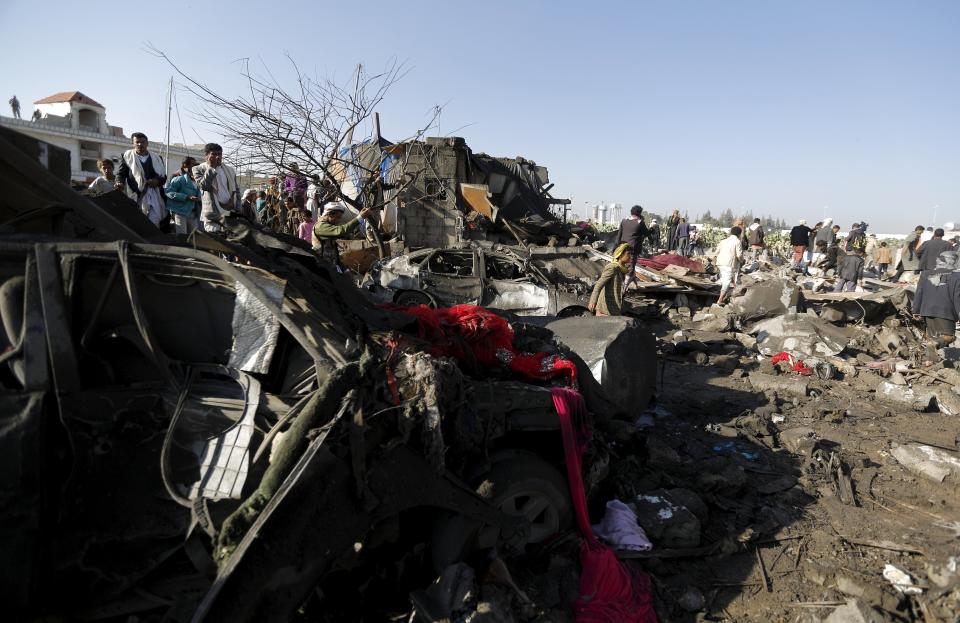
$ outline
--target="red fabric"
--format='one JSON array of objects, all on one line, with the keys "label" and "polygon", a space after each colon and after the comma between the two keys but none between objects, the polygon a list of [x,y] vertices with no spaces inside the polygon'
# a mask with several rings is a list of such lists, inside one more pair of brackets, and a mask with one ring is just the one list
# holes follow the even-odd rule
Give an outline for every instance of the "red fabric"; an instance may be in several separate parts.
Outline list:
[{"label": "red fabric", "polygon": [[504,367],[529,379],[544,381],[564,376],[571,385],[575,385],[577,373],[575,363],[547,353],[523,353],[513,348],[514,331],[505,319],[482,307],[471,305],[459,305],[447,308],[432,308],[422,305],[406,308],[390,307],[417,318],[419,337],[431,344],[431,355],[438,357],[452,357],[464,362],[475,363],[487,368]]},{"label": "red fabric", "polygon": [[771,357],[771,361],[774,365],[786,360],[790,365],[790,370],[804,376],[810,375],[813,373],[813,369],[806,366],[802,360],[796,359],[789,353],[785,351],[783,351]]},{"label": "red fabric", "polygon": [[676,265],[684,267],[693,272],[700,273],[706,272],[703,264],[699,261],[675,254],[662,254],[651,258],[639,258],[636,263],[640,265],[658,270],[663,270],[669,265]]},{"label": "red fabric", "polygon": [[619,561],[613,552],[594,536],[587,511],[585,491],[582,479],[582,455],[588,436],[585,425],[585,408],[582,396],[576,391],[563,388],[552,388],[553,400],[561,426],[568,480],[576,521],[584,538],[580,554],[581,559],[580,596],[573,605],[576,622],[581,623],[656,623],[657,619],[652,603],[652,596],[649,577],[641,571]]}]

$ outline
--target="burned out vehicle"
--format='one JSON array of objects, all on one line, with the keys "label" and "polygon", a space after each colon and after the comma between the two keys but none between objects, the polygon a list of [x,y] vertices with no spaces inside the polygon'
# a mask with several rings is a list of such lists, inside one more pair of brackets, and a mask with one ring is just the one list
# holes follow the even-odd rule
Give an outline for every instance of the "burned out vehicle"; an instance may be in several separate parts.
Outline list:
[{"label": "burned out vehicle", "polygon": [[[112,613],[162,613],[169,620],[285,620],[302,606],[330,569],[358,567],[381,542],[410,538],[438,544],[429,557],[438,566],[457,559],[476,547],[540,541],[568,526],[570,519],[556,420],[548,388],[499,376],[471,378],[449,360],[433,358],[393,329],[411,319],[370,309],[349,283],[319,277],[288,257],[275,272],[228,262],[202,250],[121,241],[114,243],[64,242],[40,244],[4,243],[0,248],[0,299],[6,349],[1,364],[5,500],[18,502],[5,510],[4,563],[6,594],[15,599],[17,612],[110,620]],[[480,499],[470,486],[493,478],[492,498]]]},{"label": "burned out vehicle", "polygon": [[402,306],[420,305],[443,306],[474,304],[523,316],[576,316],[586,314],[592,287],[602,270],[602,265],[591,259],[586,250],[579,247],[534,247],[524,248],[484,244],[475,244],[464,248],[423,249],[380,262],[372,269],[370,289],[379,300],[392,302]]},{"label": "burned out vehicle", "polygon": [[[519,378],[509,370],[434,356],[410,315],[375,308],[354,286],[296,242],[229,219],[222,239],[196,233],[190,241],[153,239],[139,211],[115,197],[110,212],[60,186],[32,161],[0,149],[0,172],[13,170],[19,185],[0,204],[5,221],[27,225],[0,233],[0,500],[2,582],[11,619],[218,621],[286,620],[320,612],[337,620],[338,597],[360,584],[352,574],[381,580],[395,592],[430,583],[437,567],[491,545],[513,552],[564,529],[572,518],[563,473],[562,447],[549,381]],[[609,413],[609,406],[583,362],[575,359],[583,392],[594,414]],[[532,329],[517,334],[517,348],[561,355],[549,333]],[[364,606],[385,617],[390,600]],[[411,569],[428,569],[411,581]]]}]

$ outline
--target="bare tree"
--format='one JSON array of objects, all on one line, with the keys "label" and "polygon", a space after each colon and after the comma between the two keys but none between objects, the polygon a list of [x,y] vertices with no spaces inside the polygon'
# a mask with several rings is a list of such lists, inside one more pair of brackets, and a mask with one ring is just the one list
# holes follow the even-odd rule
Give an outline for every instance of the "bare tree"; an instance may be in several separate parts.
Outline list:
[{"label": "bare tree", "polygon": [[[398,196],[415,182],[421,173],[407,166],[412,149],[421,144],[419,140],[434,126],[442,110],[439,106],[433,107],[427,125],[399,144],[410,148],[401,149],[383,140],[379,133],[379,120],[375,112],[392,86],[406,74],[403,64],[393,61],[381,72],[371,74],[360,64],[349,78],[340,83],[329,77],[309,77],[288,57],[294,76],[289,87],[284,87],[266,67],[266,76],[260,76],[251,71],[249,59],[243,59],[241,73],[247,84],[247,93],[233,97],[221,95],[200,80],[187,74],[165,53],[153,46],[148,46],[151,53],[165,60],[184,81],[186,87],[196,99],[195,117],[223,139],[225,149],[235,161],[254,170],[297,175],[335,182],[327,187],[336,197],[357,209],[371,208],[367,230],[384,254],[378,214],[390,197]],[[373,125],[373,141],[358,146],[354,142],[355,129],[364,125]],[[385,177],[385,162],[394,172],[389,181]]]}]

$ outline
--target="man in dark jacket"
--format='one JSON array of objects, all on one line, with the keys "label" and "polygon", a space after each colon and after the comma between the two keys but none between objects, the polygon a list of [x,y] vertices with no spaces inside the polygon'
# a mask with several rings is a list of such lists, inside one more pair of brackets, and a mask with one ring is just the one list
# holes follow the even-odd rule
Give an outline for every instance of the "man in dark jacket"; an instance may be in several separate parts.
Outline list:
[{"label": "man in dark jacket", "polygon": [[629,270],[624,287],[629,286],[632,281],[635,280],[635,270],[636,261],[642,249],[643,241],[648,236],[648,230],[642,218],[642,207],[638,205],[631,206],[630,217],[621,221],[614,247],[615,250],[620,244],[624,243],[628,244],[632,254],[632,258]]},{"label": "man in dark jacket", "polygon": [[957,253],[953,251],[945,251],[938,256],[933,269],[921,271],[912,305],[914,315],[924,319],[927,335],[941,346],[954,342],[957,317],[954,301],[956,293],[956,275],[953,271],[957,262]]},{"label": "man in dark jacket", "polygon": [[833,292],[854,292],[858,283],[862,282],[863,277],[864,259],[862,252],[855,251],[839,257],[838,264],[836,281]]},{"label": "man in dark jacket", "polygon": [[812,230],[806,224],[806,219],[800,219],[797,225],[791,229],[790,237],[790,241],[793,248],[793,267],[802,269],[804,264],[804,255],[807,249]]},{"label": "man in dark jacket", "polygon": [[925,242],[918,243],[917,252],[920,259],[920,271],[933,270],[938,258],[941,253],[952,249],[952,245],[947,241],[943,239],[944,231],[941,227],[934,231],[933,238]]}]

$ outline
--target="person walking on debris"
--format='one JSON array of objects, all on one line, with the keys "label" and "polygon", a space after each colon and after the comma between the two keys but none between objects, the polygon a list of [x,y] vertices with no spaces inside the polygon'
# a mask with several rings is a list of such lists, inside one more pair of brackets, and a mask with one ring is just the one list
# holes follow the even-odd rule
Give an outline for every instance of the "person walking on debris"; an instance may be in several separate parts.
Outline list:
[{"label": "person walking on debris", "polygon": [[832,224],[833,223],[832,218],[825,218],[815,240],[815,244],[820,242],[824,242],[827,248],[832,246],[836,238],[836,234]]},{"label": "person walking on debris", "polygon": [[661,234],[660,227],[657,220],[653,219],[651,222],[649,230],[649,236],[651,248],[654,253],[658,252],[661,247]]},{"label": "person walking on debris", "polygon": [[115,190],[116,178],[114,172],[114,163],[109,159],[101,159],[97,161],[98,170],[102,173],[87,187],[96,195],[101,195]]},{"label": "person walking on debris", "polygon": [[618,247],[622,244],[628,244],[631,250],[632,259],[626,282],[623,287],[629,286],[631,282],[635,280],[635,271],[636,261],[642,249],[643,241],[648,235],[647,228],[642,217],[642,207],[639,205],[633,205],[630,210],[630,216],[622,220],[620,224],[614,248]]},{"label": "person walking on debris", "polygon": [[936,342],[939,347],[954,342],[958,315],[954,303],[956,280],[954,270],[957,264],[958,254],[953,251],[944,251],[938,255],[933,269],[921,271],[912,305],[913,314],[918,319],[923,318],[928,337]]},{"label": "person walking on debris", "polygon": [[868,224],[862,222],[853,224],[850,231],[844,240],[843,251],[845,254],[855,253],[864,258],[865,265],[865,259],[866,237],[865,232]]},{"label": "person walking on debris", "polygon": [[862,285],[864,265],[863,249],[854,249],[841,256],[838,262],[837,277],[833,292],[854,292],[858,284]]},{"label": "person walking on debris", "polygon": [[667,252],[672,251],[676,248],[677,240],[676,233],[680,220],[679,210],[675,209],[669,218],[667,223],[668,237],[668,243]]},{"label": "person walking on debris", "polygon": [[733,286],[737,283],[739,270],[742,262],[742,252],[741,239],[742,231],[740,227],[735,226],[730,229],[730,234],[727,238],[720,242],[717,248],[716,264],[720,272],[720,281],[721,289],[717,304],[722,306],[726,303]]},{"label": "person walking on debris", "polygon": [[605,266],[592,291],[588,306],[588,310],[598,316],[617,316],[622,315],[623,295],[625,275],[632,261],[629,243],[623,243],[616,248],[612,256],[613,260]]},{"label": "person walking on debris", "polygon": [[837,269],[840,251],[838,242],[835,240],[828,248],[824,242],[818,242],[818,250],[822,255],[818,267],[821,271],[821,276],[827,276],[829,271]]},{"label": "person walking on debris", "polygon": [[888,242],[881,242],[877,250],[876,261],[878,272],[881,278],[885,275],[893,261],[892,252],[887,243]]},{"label": "person walking on debris", "polygon": [[686,220],[686,218],[681,218],[676,230],[677,245],[676,250],[678,254],[684,257],[688,255],[689,237],[689,225]]},{"label": "person walking on debris", "polygon": [[201,192],[192,176],[192,170],[197,164],[196,159],[188,156],[181,161],[180,174],[175,176],[167,182],[164,191],[167,198],[167,207],[173,216],[174,233],[188,235],[198,228],[201,197]]},{"label": "person walking on debris", "polygon": [[[342,273],[345,269],[340,260],[339,249],[336,239],[344,238],[359,227],[358,217],[354,216],[347,221],[342,222],[346,208],[342,202],[332,202],[327,205],[321,218],[314,224],[312,232],[313,242],[313,249],[324,259],[335,265]],[[369,208],[365,208],[359,211],[359,218],[365,218],[369,212]]]},{"label": "person walking on debris", "polygon": [[765,239],[765,233],[760,221],[760,218],[755,218],[753,223],[748,228],[749,243],[751,251],[751,261],[756,261],[760,256],[765,246],[764,237]]},{"label": "person walking on debris", "polygon": [[865,265],[867,269],[874,269],[877,263],[876,261],[878,249],[878,241],[875,234],[872,233],[867,236],[865,252]]},{"label": "person walking on debris", "polygon": [[797,269],[804,270],[804,260],[812,230],[806,224],[806,219],[800,219],[797,225],[791,229],[790,237],[790,241],[793,248],[793,257],[792,266]]},{"label": "person walking on debris", "polygon": [[914,281],[920,265],[920,260],[917,252],[917,248],[920,238],[924,231],[923,225],[917,225],[911,233],[906,236],[900,250],[900,258],[895,275],[890,279],[893,281],[899,281],[904,274],[907,273],[906,281],[910,282]]},{"label": "person walking on debris", "polygon": [[20,111],[20,103],[16,95],[13,95],[8,102],[11,108],[12,112],[14,118],[19,119],[21,118]]},{"label": "person walking on debris", "polygon": [[933,236],[929,241],[921,242],[917,247],[917,253],[920,259],[919,267],[920,271],[928,271],[934,268],[939,257],[942,252],[952,250],[952,245],[943,238],[945,232],[941,227],[934,231]]},{"label": "person walking on debris", "polygon": [[147,135],[136,131],[131,136],[134,148],[123,153],[117,175],[116,188],[122,190],[126,186],[134,194],[142,212],[155,225],[159,226],[161,221],[168,215],[165,205],[165,197],[162,190],[166,181],[165,166],[161,157],[149,152]]},{"label": "person walking on debris", "polygon": [[806,257],[807,265],[811,265],[815,262],[813,256],[816,251],[816,242],[818,234],[823,226],[823,222],[817,222],[810,232],[808,242]]},{"label": "person walking on debris", "polygon": [[700,233],[698,229],[695,225],[691,225],[690,228],[689,251],[689,256],[701,256],[703,253]]},{"label": "person walking on debris", "polygon": [[229,213],[239,211],[239,190],[235,170],[231,167],[223,163],[223,151],[220,145],[213,143],[209,143],[204,146],[205,161],[192,169],[192,176],[202,192],[202,206],[201,217],[204,230],[208,232],[221,232],[223,219]]}]

